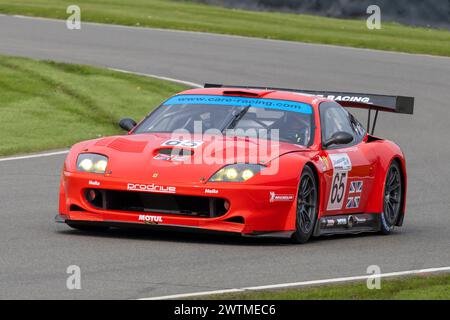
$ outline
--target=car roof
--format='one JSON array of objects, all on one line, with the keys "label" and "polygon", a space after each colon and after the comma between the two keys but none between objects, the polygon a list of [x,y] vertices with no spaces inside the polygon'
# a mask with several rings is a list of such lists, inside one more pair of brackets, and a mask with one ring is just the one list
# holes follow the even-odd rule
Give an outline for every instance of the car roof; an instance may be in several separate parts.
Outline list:
[{"label": "car roof", "polygon": [[224,87],[225,88],[200,88],[187,90],[182,92],[178,93],[178,95],[188,94],[203,95],[213,95],[236,96],[242,96],[252,98],[262,98],[273,99],[286,100],[300,102],[309,104],[314,106],[318,104],[323,101],[333,101],[328,99],[321,97],[313,95],[295,92],[275,90],[252,89],[232,88],[233,87],[228,88]]}]

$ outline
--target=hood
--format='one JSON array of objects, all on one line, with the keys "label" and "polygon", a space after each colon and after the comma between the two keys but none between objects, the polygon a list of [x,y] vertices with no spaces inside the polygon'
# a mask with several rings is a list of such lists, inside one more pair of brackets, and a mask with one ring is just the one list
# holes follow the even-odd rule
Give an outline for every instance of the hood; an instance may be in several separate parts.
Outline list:
[{"label": "hood", "polygon": [[157,179],[160,183],[167,182],[175,182],[191,184],[205,182],[216,172],[227,164],[240,163],[254,163],[267,165],[274,159],[286,153],[305,150],[305,147],[283,142],[272,142],[268,140],[243,137],[229,137],[209,135],[187,135],[175,137],[172,133],[154,133],[150,134],[140,134],[124,136],[116,136],[88,141],[80,145],[79,151],[103,154],[109,157],[107,170],[111,177],[122,178],[139,181],[145,181]]}]

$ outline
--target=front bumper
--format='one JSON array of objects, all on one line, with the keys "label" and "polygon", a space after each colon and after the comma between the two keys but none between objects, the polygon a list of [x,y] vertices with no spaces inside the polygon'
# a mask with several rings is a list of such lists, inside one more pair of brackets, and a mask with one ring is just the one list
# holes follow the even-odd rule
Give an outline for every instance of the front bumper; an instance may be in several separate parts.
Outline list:
[{"label": "front bumper", "polygon": [[[123,179],[83,173],[74,173],[64,171],[61,177],[59,214],[56,222],[79,222],[115,226],[138,226],[153,227],[157,229],[180,229],[214,231],[253,236],[274,236],[279,237],[290,236],[295,229],[296,187],[290,186],[267,186],[230,183],[211,183],[190,185],[176,184],[169,184],[157,181],[159,185],[175,188],[177,195],[203,197],[219,197],[227,200],[230,204],[229,210],[224,214],[218,217],[198,217],[167,213],[155,212],[144,212],[112,210],[103,210],[92,205],[86,200],[86,189],[99,188],[107,190],[129,191],[128,184],[148,184],[148,181],[130,181]],[[293,195],[288,200],[282,197],[273,199],[273,195]],[[206,191],[216,191],[213,196]]]},{"label": "front bumper", "polygon": [[105,226],[114,228],[133,229],[143,229],[155,231],[189,232],[201,234],[214,235],[235,236],[239,236],[257,238],[291,238],[294,231],[278,231],[256,232],[244,234],[239,232],[211,229],[199,227],[194,227],[182,225],[154,225],[125,222],[111,221],[102,221],[102,222],[83,220],[68,220],[66,216],[59,214],[55,216],[55,222],[68,224],[75,223],[87,226]]}]

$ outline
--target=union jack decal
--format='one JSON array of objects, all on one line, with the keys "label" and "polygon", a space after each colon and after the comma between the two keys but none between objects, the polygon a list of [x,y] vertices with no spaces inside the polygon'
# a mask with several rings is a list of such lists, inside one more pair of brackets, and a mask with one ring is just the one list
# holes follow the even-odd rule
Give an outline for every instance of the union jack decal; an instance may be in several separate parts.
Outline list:
[{"label": "union jack decal", "polygon": [[350,197],[347,199],[347,203],[346,208],[349,209],[358,208],[359,206],[360,201],[360,197],[359,196],[357,197]]},{"label": "union jack decal", "polygon": [[362,191],[363,185],[363,181],[355,181],[350,183],[350,188],[349,192],[352,193],[361,193]]}]

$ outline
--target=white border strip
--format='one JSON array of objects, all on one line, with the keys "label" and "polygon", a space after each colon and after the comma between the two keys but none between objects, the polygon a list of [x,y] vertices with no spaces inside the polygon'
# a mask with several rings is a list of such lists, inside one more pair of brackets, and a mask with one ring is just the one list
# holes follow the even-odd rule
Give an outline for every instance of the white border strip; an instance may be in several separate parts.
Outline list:
[{"label": "white border strip", "polygon": [[35,158],[48,157],[58,155],[68,154],[69,150],[63,150],[65,151],[60,151],[44,153],[35,154],[20,156],[4,158],[0,158],[0,162],[12,161],[17,160],[30,159]]},{"label": "white border strip", "polygon": [[328,279],[308,281],[298,282],[279,284],[260,286],[241,288],[220,290],[200,292],[181,294],[171,295],[156,297],[143,298],[138,300],[159,300],[176,299],[209,295],[210,295],[241,292],[250,291],[296,287],[300,287],[314,285],[326,284],[364,280],[377,277],[381,278],[394,277],[417,274],[421,274],[441,272],[450,271],[450,267],[445,267],[422,269],[387,273],[381,274],[377,276],[372,274],[370,275],[365,275],[349,277],[345,277]]},{"label": "white border strip", "polygon": [[193,82],[182,80],[161,76],[150,74],[143,73],[130,71],[120,69],[112,68],[108,68],[109,70],[123,73],[137,75],[142,76],[155,78],[156,79],[168,81],[185,85],[190,86],[196,88],[202,88],[203,86],[199,84]]}]

